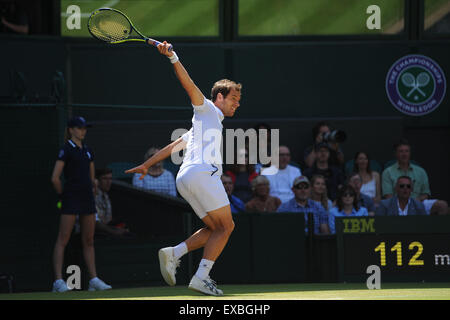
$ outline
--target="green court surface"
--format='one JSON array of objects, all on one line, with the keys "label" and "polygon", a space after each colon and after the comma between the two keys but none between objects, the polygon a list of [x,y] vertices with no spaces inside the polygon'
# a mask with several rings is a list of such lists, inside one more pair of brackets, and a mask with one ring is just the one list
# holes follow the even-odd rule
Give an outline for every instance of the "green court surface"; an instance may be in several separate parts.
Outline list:
[{"label": "green court surface", "polygon": [[281,284],[259,285],[218,285],[226,294],[222,297],[215,297],[207,296],[191,291],[186,286],[164,287],[153,287],[122,289],[116,289],[100,292],[79,291],[64,293],[39,292],[29,293],[0,294],[0,300],[104,300],[195,300],[322,300],[450,300],[450,283],[396,283],[382,284],[381,289],[375,290],[370,290],[366,288],[365,284],[334,283],[330,284]]}]

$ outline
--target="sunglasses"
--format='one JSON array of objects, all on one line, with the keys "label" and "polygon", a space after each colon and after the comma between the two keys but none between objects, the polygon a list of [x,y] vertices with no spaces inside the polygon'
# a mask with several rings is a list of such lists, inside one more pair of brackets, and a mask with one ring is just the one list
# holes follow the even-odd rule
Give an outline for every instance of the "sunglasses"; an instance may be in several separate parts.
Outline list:
[{"label": "sunglasses", "polygon": [[300,190],[304,190],[309,189],[309,186],[306,186],[302,185],[304,186],[298,185],[296,186],[294,186],[294,188]]},{"label": "sunglasses", "polygon": [[343,194],[343,197],[355,197],[355,195],[350,193],[347,193]]},{"label": "sunglasses", "polygon": [[409,184],[400,184],[399,187],[402,188],[406,188],[411,189],[411,185]]}]

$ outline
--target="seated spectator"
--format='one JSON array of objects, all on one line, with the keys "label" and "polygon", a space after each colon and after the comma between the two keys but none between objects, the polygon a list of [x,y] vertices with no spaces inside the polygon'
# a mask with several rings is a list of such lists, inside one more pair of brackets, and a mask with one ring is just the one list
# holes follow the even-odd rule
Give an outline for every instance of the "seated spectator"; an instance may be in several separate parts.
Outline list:
[{"label": "seated spectator", "polygon": [[395,195],[387,199],[381,201],[379,205],[376,210],[376,215],[385,216],[394,216],[417,215],[427,215],[426,210],[423,203],[411,197],[413,190],[413,180],[408,176],[400,176],[397,180],[395,187]]},{"label": "seated spectator", "polygon": [[96,232],[98,232],[114,236],[122,237],[123,236],[130,236],[131,234],[125,224],[125,223],[114,220],[112,214],[112,208],[110,199],[108,193],[111,187],[112,179],[112,170],[108,168],[104,169],[96,169],[96,183],[97,185],[95,197],[95,202],[97,211],[96,218]]},{"label": "seated spectator", "polygon": [[375,214],[375,206],[374,202],[371,197],[361,192],[362,186],[362,179],[360,175],[356,172],[354,172],[348,177],[347,182],[347,184],[351,186],[355,191],[358,204],[360,207],[364,207],[367,209],[369,217],[370,216],[374,216]]},{"label": "seated spectator", "polygon": [[336,201],[336,206],[332,208],[329,212],[329,227],[332,234],[336,233],[336,228],[335,217],[347,217],[368,216],[368,210],[364,207],[360,207],[358,203],[356,192],[351,186],[347,185],[342,187],[338,190]]},{"label": "seated spectator", "polygon": [[441,215],[448,214],[449,209],[446,201],[435,199],[429,199],[431,195],[428,176],[424,169],[410,162],[411,152],[411,147],[408,141],[402,138],[399,142],[394,145],[394,151],[397,162],[383,171],[382,176],[382,191],[383,197],[387,199],[394,196],[394,191],[398,178],[402,176],[407,176],[411,178],[413,185],[413,190],[411,194],[411,197],[423,203],[425,207],[427,214],[437,214]]},{"label": "seated spectator", "polygon": [[319,203],[324,207],[327,212],[331,209],[333,205],[331,200],[328,199],[327,192],[326,183],[325,178],[321,175],[314,175],[311,179],[311,199]]},{"label": "seated spectator", "polygon": [[252,182],[252,189],[255,196],[247,203],[245,207],[247,212],[276,212],[278,208],[281,204],[281,200],[279,198],[275,197],[269,195],[270,188],[270,184],[268,179],[264,176],[257,176]]},{"label": "seated spectator", "polygon": [[323,206],[310,199],[310,183],[307,177],[303,176],[295,178],[292,189],[295,196],[287,202],[281,204],[277,211],[278,212],[298,212],[304,214],[305,222],[305,232],[308,233],[308,214],[313,213],[314,234],[329,234],[328,221],[328,215]]},{"label": "seated spectator", "polygon": [[377,171],[372,171],[370,165],[370,158],[368,154],[364,152],[360,151],[355,154],[353,172],[357,172],[362,180],[361,193],[367,195],[377,204],[381,199],[381,186],[380,175]]},{"label": "seated spectator", "polygon": [[286,202],[294,198],[294,193],[292,190],[294,179],[302,175],[302,174],[300,169],[289,164],[291,160],[291,157],[289,148],[285,146],[279,146],[279,164],[278,169],[273,165],[268,168],[263,168],[261,175],[266,176],[269,181],[270,185],[270,195],[279,198],[282,202]]},{"label": "seated spectator", "polygon": [[[304,162],[306,167],[309,168],[313,166],[317,158],[317,154],[315,146],[323,142],[323,134],[331,132],[331,127],[327,122],[321,121],[314,126],[312,130],[313,144],[305,148],[304,155]],[[329,144],[330,152],[330,164],[335,166],[340,167],[344,165],[344,155],[338,143]]]},{"label": "seated spectator", "polygon": [[244,212],[245,210],[245,205],[243,201],[237,197],[232,194],[233,193],[234,185],[232,179],[229,175],[225,174],[221,175],[221,179],[228,197],[230,202],[231,212],[234,213]]},{"label": "seated spectator", "polygon": [[254,165],[249,164],[248,150],[243,149],[243,150],[238,151],[241,155],[245,157],[245,163],[241,164],[238,163],[237,159],[239,156],[238,154],[234,164],[230,166],[230,169],[226,171],[226,174],[231,177],[233,181],[234,187],[233,195],[239,198],[245,203],[249,201],[252,197],[252,192],[251,183],[254,178],[259,175],[255,172]]},{"label": "seated spectator", "polygon": [[[157,163],[153,166],[148,169],[148,174],[141,180],[141,174],[134,174],[132,182],[133,186],[156,192],[163,194],[167,194],[172,196],[176,196],[177,194],[174,175],[169,171],[164,169],[162,161]],[[153,147],[146,152],[144,157],[144,161],[145,161],[154,155],[160,149]]]},{"label": "seated spectator", "polygon": [[330,149],[327,143],[321,143],[316,146],[316,151],[317,157],[313,166],[304,170],[304,175],[311,179],[313,175],[322,175],[326,180],[327,192],[328,198],[334,201],[336,198],[337,188],[344,184],[344,175],[341,169],[335,166],[329,164]]}]

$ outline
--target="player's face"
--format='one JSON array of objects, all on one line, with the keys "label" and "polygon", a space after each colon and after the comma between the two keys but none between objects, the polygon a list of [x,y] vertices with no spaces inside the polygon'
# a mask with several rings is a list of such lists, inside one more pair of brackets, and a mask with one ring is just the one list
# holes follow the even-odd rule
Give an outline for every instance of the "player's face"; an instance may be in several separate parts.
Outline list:
[{"label": "player's face", "polygon": [[240,92],[232,88],[224,100],[222,112],[223,112],[225,116],[230,117],[232,117],[237,109],[240,105],[240,102],[241,96]]}]

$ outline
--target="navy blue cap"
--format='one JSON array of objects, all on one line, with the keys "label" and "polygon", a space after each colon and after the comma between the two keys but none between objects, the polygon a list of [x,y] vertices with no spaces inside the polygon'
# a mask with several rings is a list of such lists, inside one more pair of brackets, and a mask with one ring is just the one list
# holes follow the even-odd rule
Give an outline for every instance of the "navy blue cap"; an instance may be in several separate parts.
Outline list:
[{"label": "navy blue cap", "polygon": [[91,127],[92,125],[87,123],[85,119],[83,117],[79,116],[78,117],[74,117],[72,118],[68,121],[67,126],[70,128],[76,127],[80,128],[85,127]]}]

